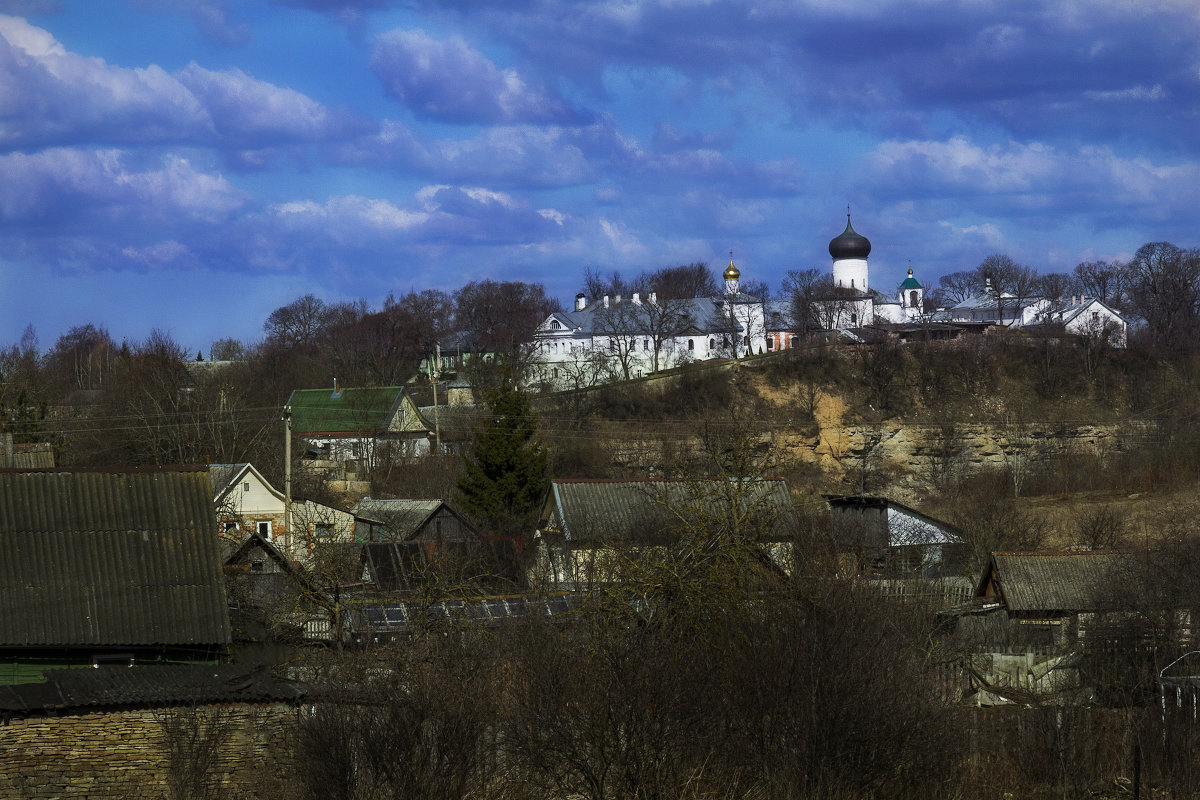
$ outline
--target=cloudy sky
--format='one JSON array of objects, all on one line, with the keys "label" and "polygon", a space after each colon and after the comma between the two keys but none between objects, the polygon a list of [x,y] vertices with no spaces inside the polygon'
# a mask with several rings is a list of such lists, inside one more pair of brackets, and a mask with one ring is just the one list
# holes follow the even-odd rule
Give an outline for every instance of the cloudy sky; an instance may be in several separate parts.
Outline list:
[{"label": "cloudy sky", "polygon": [[584,267],[630,272],[704,259],[719,269],[732,249],[744,275],[777,286],[787,269],[828,266],[827,241],[841,231],[849,203],[857,230],[872,240],[871,285],[891,291],[909,263],[926,283],[999,251],[1045,271],[1068,270],[1081,260],[1126,257],[1147,240],[1200,245],[1200,5],[1193,0],[611,0],[0,0],[0,344],[13,343],[32,322],[45,349],[69,326],[94,321],[133,341],[160,327],[194,351],[225,335],[255,341],[269,311],[305,293],[379,305],[389,292],[454,287],[482,278],[537,280],[566,303],[578,289]]}]

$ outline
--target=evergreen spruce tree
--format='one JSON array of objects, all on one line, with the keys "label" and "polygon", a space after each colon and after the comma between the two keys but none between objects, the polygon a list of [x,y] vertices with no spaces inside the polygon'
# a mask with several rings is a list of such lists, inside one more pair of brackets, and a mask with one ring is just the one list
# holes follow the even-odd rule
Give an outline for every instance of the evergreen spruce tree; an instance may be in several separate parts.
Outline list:
[{"label": "evergreen spruce tree", "polygon": [[465,466],[465,475],[457,482],[463,508],[493,533],[504,535],[529,535],[548,485],[545,475],[547,453],[534,439],[536,426],[527,395],[516,386],[510,375],[506,374],[497,387],[487,392],[485,396],[489,411],[486,423],[477,429],[474,451]]}]

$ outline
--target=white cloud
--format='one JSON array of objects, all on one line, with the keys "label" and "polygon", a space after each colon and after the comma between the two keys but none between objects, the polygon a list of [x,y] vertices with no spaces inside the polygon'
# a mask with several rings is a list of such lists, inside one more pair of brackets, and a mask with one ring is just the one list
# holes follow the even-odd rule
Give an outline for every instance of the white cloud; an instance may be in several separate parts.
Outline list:
[{"label": "white cloud", "polygon": [[309,200],[290,202],[272,205],[269,210],[278,218],[292,224],[306,225],[316,221],[334,231],[340,225],[371,228],[380,231],[410,231],[429,221],[431,215],[427,212],[403,209],[388,201],[355,195],[330,197],[323,205]]},{"label": "white cloud", "polygon": [[612,250],[620,257],[626,259],[640,259],[645,257],[647,253],[646,248],[636,235],[631,232],[626,225],[603,218],[598,223]]},{"label": "white cloud", "polygon": [[1104,102],[1120,102],[1127,101],[1152,102],[1166,99],[1168,93],[1159,83],[1149,87],[1139,85],[1120,90],[1095,90],[1087,91],[1083,94],[1089,99]]},{"label": "white cloud", "polygon": [[560,98],[532,84],[516,69],[499,67],[458,35],[439,41],[421,30],[394,30],[378,36],[371,58],[371,67],[383,84],[386,91],[417,114],[435,119],[459,123],[482,122],[504,123],[527,121],[550,122],[567,120],[575,116]]},{"label": "white cloud", "polygon": [[216,72],[192,63],[174,76],[155,64],[136,69],[113,66],[98,58],[89,58],[68,51],[49,33],[19,18],[0,16],[0,114],[6,121],[0,132],[0,144],[23,146],[32,145],[90,143],[98,140],[127,143],[185,142],[242,147],[267,137],[272,145],[282,140],[313,141],[335,138],[362,123],[336,118],[321,104],[296,91],[256,79],[236,68]]},{"label": "white cloud", "polygon": [[109,220],[142,223],[151,220],[193,221],[210,222],[224,218],[245,203],[245,196],[220,175],[199,170],[184,158],[168,157],[155,167],[134,165],[129,154],[118,150],[86,150],[56,148],[31,154],[18,153],[0,156],[0,181],[10,190],[0,194],[0,213],[5,221],[62,217],[73,225],[99,216]]}]

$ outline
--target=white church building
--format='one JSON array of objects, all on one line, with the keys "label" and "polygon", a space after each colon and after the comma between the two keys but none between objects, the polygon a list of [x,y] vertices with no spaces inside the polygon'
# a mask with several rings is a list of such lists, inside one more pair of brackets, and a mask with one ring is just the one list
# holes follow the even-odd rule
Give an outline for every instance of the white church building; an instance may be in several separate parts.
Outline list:
[{"label": "white church building", "polygon": [[828,250],[832,260],[832,281],[824,292],[813,300],[812,309],[817,326],[829,330],[841,330],[884,323],[902,323],[918,318],[923,314],[924,289],[909,267],[906,278],[898,288],[894,298],[870,288],[868,259],[871,249],[870,241],[853,229],[848,211],[845,230],[829,242]]},{"label": "white church building", "polygon": [[764,299],[740,291],[740,272],[732,260],[724,271],[724,293],[715,297],[660,299],[651,291],[644,297],[635,292],[629,298],[618,295],[589,299],[582,293],[576,296],[573,310],[553,313],[536,329],[533,344],[533,379],[565,388],[578,388],[612,380],[636,378],[657,371],[712,358],[739,358],[768,351]]}]

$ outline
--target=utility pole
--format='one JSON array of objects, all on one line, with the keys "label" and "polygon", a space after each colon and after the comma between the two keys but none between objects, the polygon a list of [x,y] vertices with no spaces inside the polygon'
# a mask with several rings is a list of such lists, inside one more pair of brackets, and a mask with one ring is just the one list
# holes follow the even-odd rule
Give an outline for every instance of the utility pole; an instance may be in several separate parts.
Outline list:
[{"label": "utility pole", "polygon": [[292,500],[291,449],[292,427],[292,411],[290,406],[284,406],[282,420],[284,424],[284,471],[285,504],[284,525],[288,540],[288,554],[291,558],[292,530],[291,522]]},{"label": "utility pole", "polygon": [[435,452],[439,455],[441,454],[440,435],[440,429],[437,396],[437,380],[440,375],[440,345],[435,344],[434,359],[430,366],[430,376],[433,392],[433,400],[435,427]]}]

